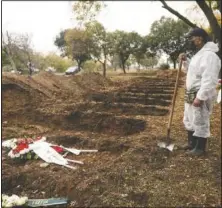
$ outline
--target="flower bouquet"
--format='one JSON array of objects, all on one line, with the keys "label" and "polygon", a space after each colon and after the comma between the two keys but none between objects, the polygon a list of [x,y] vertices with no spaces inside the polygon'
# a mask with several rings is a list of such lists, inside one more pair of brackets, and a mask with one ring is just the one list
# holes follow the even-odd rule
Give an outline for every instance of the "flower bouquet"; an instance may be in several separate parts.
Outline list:
[{"label": "flower bouquet", "polygon": [[[38,137],[34,138],[22,138],[16,139],[16,138],[2,142],[2,146],[8,149],[9,151],[8,156],[14,159],[29,159],[27,160],[34,159],[38,159],[39,157],[31,150],[29,145],[35,143],[33,142],[41,141],[45,141],[46,139],[46,137]],[[53,149],[59,153],[61,153],[65,150],[64,149],[60,147],[55,145],[56,146],[52,146]]]},{"label": "flower bouquet", "polygon": [[[14,159],[14,158],[21,159],[37,159],[39,158],[43,160],[47,163],[52,163],[64,166],[72,169],[76,169],[76,167],[70,166],[69,163],[73,163],[82,164],[84,163],[81,161],[73,160],[64,158],[68,153],[72,153],[76,155],[78,155],[82,152],[86,152],[90,153],[99,151],[97,150],[80,150],[73,148],[67,148],[60,145],[60,146],[56,145],[46,142],[46,137],[38,137],[34,139],[30,138],[20,139],[13,139],[5,141],[1,145],[9,150],[8,155],[10,157]],[[61,154],[66,153],[63,155]]]},{"label": "flower bouquet", "polygon": [[2,194],[2,207],[5,208],[17,206],[22,206],[26,205],[26,204],[28,201],[28,197],[20,197],[16,195],[9,196],[4,194]]}]

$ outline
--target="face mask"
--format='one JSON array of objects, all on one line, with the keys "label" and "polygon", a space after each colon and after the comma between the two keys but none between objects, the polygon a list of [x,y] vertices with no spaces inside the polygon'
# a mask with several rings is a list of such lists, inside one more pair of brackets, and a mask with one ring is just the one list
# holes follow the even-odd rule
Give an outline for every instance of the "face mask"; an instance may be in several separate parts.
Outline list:
[{"label": "face mask", "polygon": [[197,48],[196,47],[193,41],[192,40],[188,40],[187,42],[187,46],[188,50],[191,50],[196,51]]}]

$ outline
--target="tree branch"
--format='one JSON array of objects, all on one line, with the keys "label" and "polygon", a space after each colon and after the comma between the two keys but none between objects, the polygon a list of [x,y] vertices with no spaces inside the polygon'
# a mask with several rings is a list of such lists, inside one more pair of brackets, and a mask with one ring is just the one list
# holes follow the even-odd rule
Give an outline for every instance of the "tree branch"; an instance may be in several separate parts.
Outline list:
[{"label": "tree branch", "polygon": [[180,19],[183,21],[188,25],[193,28],[197,27],[195,24],[190,21],[185,17],[183,16],[179,13],[167,5],[165,1],[164,0],[160,0],[160,1],[163,5],[162,7],[166,9],[170,12],[175,15]]},{"label": "tree branch", "polygon": [[211,28],[213,32],[213,33],[215,36],[214,38],[218,40],[220,43],[221,41],[221,35],[220,33],[221,29],[213,12],[210,8],[205,1],[200,1],[196,0],[196,2],[202,10],[206,16],[209,22]]}]

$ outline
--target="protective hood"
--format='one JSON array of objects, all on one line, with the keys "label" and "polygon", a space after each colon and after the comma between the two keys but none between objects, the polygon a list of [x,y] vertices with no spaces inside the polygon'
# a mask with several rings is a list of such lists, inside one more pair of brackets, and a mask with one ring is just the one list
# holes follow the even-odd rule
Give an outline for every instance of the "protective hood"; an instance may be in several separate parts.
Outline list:
[{"label": "protective hood", "polygon": [[207,42],[203,47],[201,50],[202,51],[210,51],[215,52],[215,53],[219,51],[219,47],[217,46],[218,45],[213,42]]}]

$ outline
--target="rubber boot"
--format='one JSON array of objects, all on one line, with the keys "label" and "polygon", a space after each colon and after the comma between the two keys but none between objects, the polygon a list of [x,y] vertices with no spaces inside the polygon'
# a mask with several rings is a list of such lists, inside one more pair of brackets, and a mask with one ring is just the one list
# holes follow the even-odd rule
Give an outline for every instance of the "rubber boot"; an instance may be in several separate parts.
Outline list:
[{"label": "rubber boot", "polygon": [[188,144],[182,146],[181,149],[186,150],[190,150],[194,149],[196,145],[197,139],[194,137],[193,136],[194,131],[187,131],[188,133]]},{"label": "rubber boot", "polygon": [[196,156],[200,156],[204,154],[205,154],[207,139],[208,138],[196,137],[197,138],[197,142],[195,148],[188,152],[187,154],[190,155]]}]

